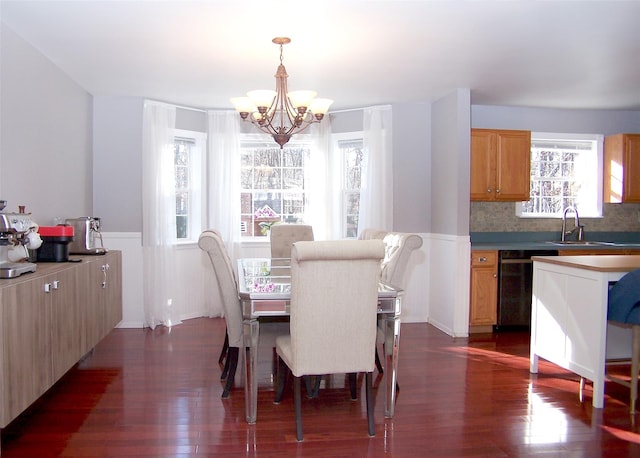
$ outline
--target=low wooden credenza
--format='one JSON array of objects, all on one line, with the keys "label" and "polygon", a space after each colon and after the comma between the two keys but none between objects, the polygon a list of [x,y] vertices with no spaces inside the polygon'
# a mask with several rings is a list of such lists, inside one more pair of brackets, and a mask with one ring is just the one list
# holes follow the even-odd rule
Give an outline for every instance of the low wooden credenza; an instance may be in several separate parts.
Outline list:
[{"label": "low wooden credenza", "polygon": [[43,394],[85,355],[122,320],[122,256],[120,251],[111,251],[102,256],[73,256],[82,262],[38,263],[36,272],[22,275],[16,278],[0,280],[0,428],[4,428]]}]

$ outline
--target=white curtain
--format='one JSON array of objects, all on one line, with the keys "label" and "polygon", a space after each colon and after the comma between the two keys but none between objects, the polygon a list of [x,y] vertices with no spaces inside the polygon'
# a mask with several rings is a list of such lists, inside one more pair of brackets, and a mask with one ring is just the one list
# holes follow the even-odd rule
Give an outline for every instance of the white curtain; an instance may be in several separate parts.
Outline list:
[{"label": "white curtain", "polygon": [[152,328],[159,324],[169,326],[181,323],[178,304],[174,303],[175,297],[175,246],[176,236],[175,219],[176,211],[174,153],[173,147],[176,112],[175,106],[145,100],[143,113],[142,174],[142,203],[143,219],[142,223],[143,273],[144,282],[143,286],[145,318],[146,324]]},{"label": "white curtain", "polygon": [[[319,240],[335,239],[340,237],[339,229],[340,225],[339,216],[333,210],[333,204],[332,191],[336,186],[339,191],[341,175],[334,173],[331,145],[331,126],[329,120],[325,119],[322,123],[310,125],[311,144],[310,153],[306,160],[308,165],[305,169],[305,184],[307,188],[307,204],[305,208],[304,223],[313,225],[314,239]],[[337,233],[333,227],[338,227]]]},{"label": "white curtain", "polygon": [[378,106],[364,109],[363,130],[363,139],[366,160],[362,172],[358,228],[359,233],[366,228],[371,228],[383,230],[393,230],[393,178],[392,155],[392,111],[390,106]]},{"label": "white curtain", "polygon": [[208,111],[208,179],[209,185],[208,196],[209,200],[208,217],[208,227],[220,232],[232,261],[236,260],[240,241],[240,140],[239,117],[236,111]]}]

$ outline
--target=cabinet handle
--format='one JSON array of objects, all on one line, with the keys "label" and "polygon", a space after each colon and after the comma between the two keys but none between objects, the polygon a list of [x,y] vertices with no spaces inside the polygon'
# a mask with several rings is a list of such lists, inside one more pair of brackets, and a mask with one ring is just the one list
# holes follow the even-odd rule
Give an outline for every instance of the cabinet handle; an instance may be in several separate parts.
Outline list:
[{"label": "cabinet handle", "polygon": [[51,283],[45,283],[44,286],[44,292],[47,293],[51,292]]},{"label": "cabinet handle", "polygon": [[52,289],[55,290],[59,289],[59,284],[61,283],[57,280],[54,280],[52,283]]},{"label": "cabinet handle", "polygon": [[480,262],[486,262],[487,260],[487,258],[485,257],[481,257],[477,260]]},{"label": "cabinet handle", "polygon": [[497,278],[497,273],[494,273],[493,276],[493,278]]},{"label": "cabinet handle", "polygon": [[496,189],[496,193],[500,193],[500,189]]},{"label": "cabinet handle", "polygon": [[489,187],[487,190],[487,193],[491,193],[492,191],[491,187],[490,189]]},{"label": "cabinet handle", "polygon": [[107,287],[107,272],[109,268],[109,265],[107,264],[101,266],[101,269],[103,273],[103,280],[101,286],[104,289],[108,288]]}]

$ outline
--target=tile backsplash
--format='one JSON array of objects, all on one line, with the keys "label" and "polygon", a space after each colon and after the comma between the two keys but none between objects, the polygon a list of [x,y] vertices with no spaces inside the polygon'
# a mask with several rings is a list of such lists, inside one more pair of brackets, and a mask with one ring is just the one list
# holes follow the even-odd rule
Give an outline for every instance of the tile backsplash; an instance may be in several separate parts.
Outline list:
[{"label": "tile backsplash", "polygon": [[[470,215],[470,232],[534,232],[561,231],[561,220],[553,218],[520,218],[515,215],[515,202],[471,202]],[[604,216],[600,218],[580,218],[580,223],[585,226],[585,232],[605,232],[609,231],[624,232],[640,232],[640,204],[604,204],[603,210]]]}]

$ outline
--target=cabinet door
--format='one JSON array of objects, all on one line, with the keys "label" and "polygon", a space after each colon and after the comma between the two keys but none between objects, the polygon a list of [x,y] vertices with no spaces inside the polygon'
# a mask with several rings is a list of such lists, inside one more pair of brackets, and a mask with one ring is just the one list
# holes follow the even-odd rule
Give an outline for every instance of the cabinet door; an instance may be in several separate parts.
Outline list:
[{"label": "cabinet door", "polygon": [[51,363],[54,382],[64,375],[85,354],[83,343],[83,329],[86,311],[81,302],[79,289],[80,281],[79,270],[75,265],[51,275],[48,281],[51,285],[51,290],[48,294],[51,320]]},{"label": "cabinet door", "polygon": [[86,301],[88,314],[86,323],[87,343],[87,351],[91,349],[115,327],[122,319],[122,303],[121,252],[110,252],[103,256],[97,256],[88,260],[85,270],[87,278],[87,297]]},{"label": "cabinet door", "polygon": [[497,279],[497,251],[472,251],[472,258],[471,275],[470,284],[471,288],[470,295],[470,311],[469,324],[473,326],[482,325],[493,325],[497,323],[497,300],[498,296]]},{"label": "cabinet door", "polygon": [[44,293],[42,284],[48,280],[44,279],[20,283],[1,289],[0,294],[1,313],[2,365],[1,376],[3,380],[2,407],[0,427],[3,427],[25,409],[48,389],[53,382],[51,371],[49,313],[47,305],[48,298]]},{"label": "cabinet door", "polygon": [[496,200],[505,201],[528,201],[530,197],[530,190],[531,136],[529,131],[498,131],[496,162],[496,188],[495,192]]},{"label": "cabinet door", "polygon": [[605,137],[604,150],[604,202],[610,203],[633,202],[640,202],[640,157],[640,134],[618,134]]},{"label": "cabinet door", "polygon": [[624,135],[624,148],[626,153],[624,163],[624,202],[640,202],[640,134],[635,135]]},{"label": "cabinet door", "polygon": [[496,134],[492,131],[480,129],[472,129],[471,136],[470,177],[470,197],[472,201],[483,201],[494,200],[495,192],[495,170]]}]

